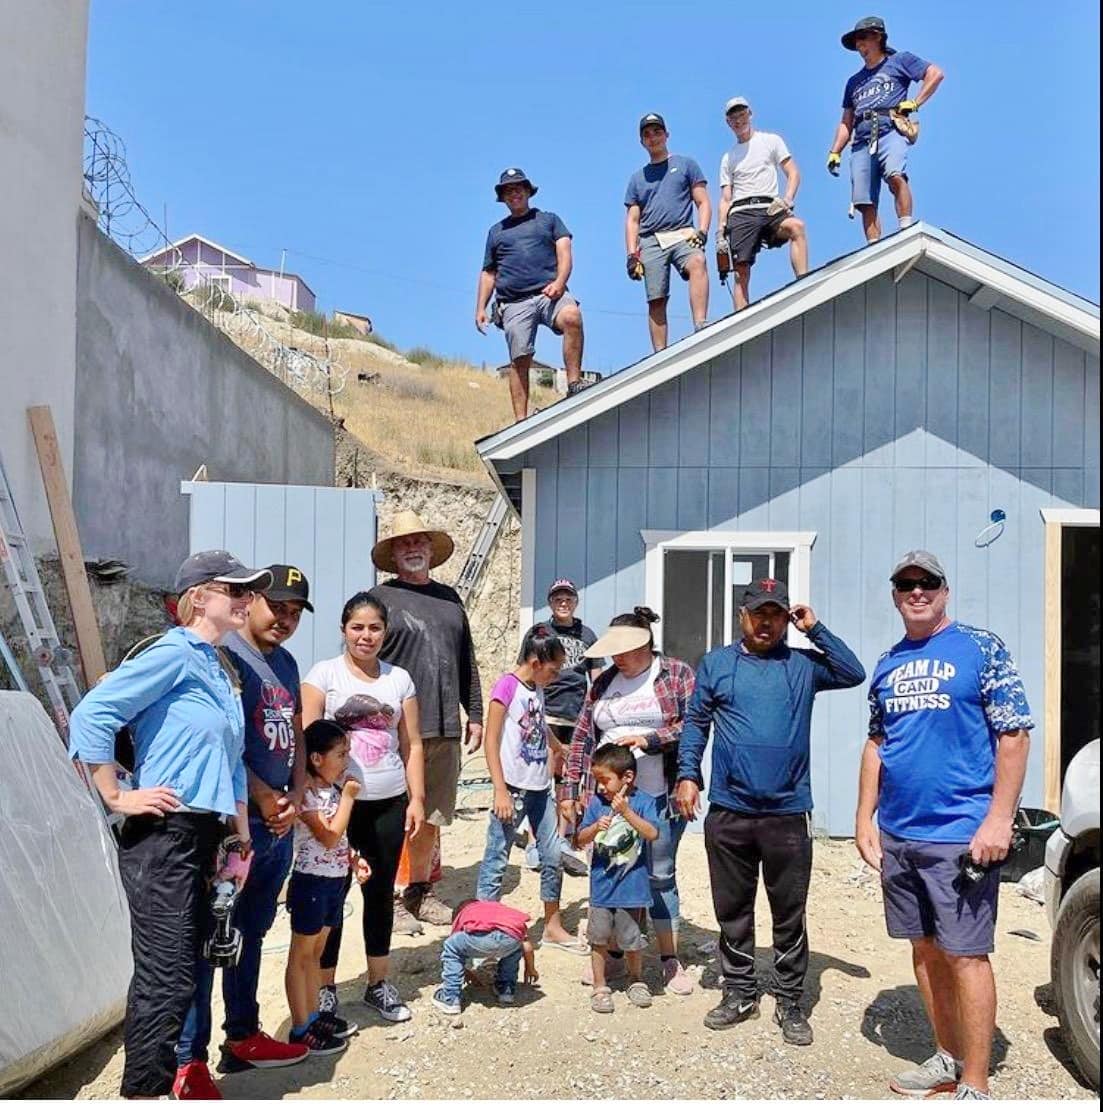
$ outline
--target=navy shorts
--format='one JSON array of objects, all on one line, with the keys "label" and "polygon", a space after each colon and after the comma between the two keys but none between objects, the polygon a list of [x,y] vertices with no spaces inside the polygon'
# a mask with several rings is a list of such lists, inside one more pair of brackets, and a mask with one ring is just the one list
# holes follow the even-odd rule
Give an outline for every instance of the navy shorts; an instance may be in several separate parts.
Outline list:
[{"label": "navy shorts", "polygon": [[993,952],[1000,869],[991,869],[975,884],[960,876],[959,860],[968,849],[968,843],[932,843],[902,840],[882,831],[882,887],[887,930],[890,937],[913,940],[929,937],[946,953],[957,956],[976,956]]},{"label": "navy shorts", "polygon": [[288,889],[287,902],[293,934],[315,935],[325,927],[334,928],[342,923],[346,888],[346,877],[321,876],[293,871]]}]

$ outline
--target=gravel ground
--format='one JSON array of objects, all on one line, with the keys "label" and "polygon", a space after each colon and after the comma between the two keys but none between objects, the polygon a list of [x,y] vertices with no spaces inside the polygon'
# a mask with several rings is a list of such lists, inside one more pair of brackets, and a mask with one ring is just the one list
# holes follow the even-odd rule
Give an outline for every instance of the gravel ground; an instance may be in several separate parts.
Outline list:
[{"label": "gravel ground", "polygon": [[[703,1014],[718,1001],[715,929],[702,838],[687,834],[678,863],[685,919],[681,950],[698,986],[690,997],[657,996],[651,1009],[636,1009],[617,991],[615,1015],[593,1015],[579,978],[586,960],[558,951],[538,952],[539,986],[520,990],[515,1007],[497,1006],[487,988],[470,990],[462,1018],[441,1017],[428,1003],[439,978],[439,947],[446,928],[427,927],[424,936],[396,940],[393,978],[415,1013],[411,1023],[387,1026],[362,1005],[363,959],[358,940],[359,896],[346,909],[351,918],[339,969],[342,1010],[365,1027],[342,1055],[280,1070],[253,1071],[220,1080],[226,1098],[421,1098],[822,1099],[885,1098],[890,1074],[927,1056],[933,1047],[911,972],[909,947],[885,937],[879,887],[847,841],[817,842],[809,914],[812,954],[806,994],[816,1038],[810,1048],[787,1047],[772,1020],[772,999],[763,1000],[763,1018],[724,1033],[703,1028]],[[1003,886],[995,966],[1001,999],[993,1057],[993,1096],[1005,1099],[1092,1098],[1073,1072],[1053,1015],[1048,968],[1050,932],[1043,909]],[[23,1095],[40,1098],[116,1098],[123,1061],[118,1030],[33,1084]],[[442,896],[451,903],[472,894],[485,832],[485,816],[461,820],[446,834]],[[268,1031],[286,1035],[288,1023],[282,978],[289,924],[282,910],[267,943],[261,990],[262,1017]],[[539,907],[537,875],[517,868],[517,852],[506,879],[506,901],[535,913]],[[585,916],[586,880],[565,879],[565,919],[572,928]],[[760,893],[757,937],[761,981],[768,984],[769,924],[764,893]],[[645,974],[658,993],[657,965],[651,960]],[[223,1013],[216,994],[216,1028]]]}]

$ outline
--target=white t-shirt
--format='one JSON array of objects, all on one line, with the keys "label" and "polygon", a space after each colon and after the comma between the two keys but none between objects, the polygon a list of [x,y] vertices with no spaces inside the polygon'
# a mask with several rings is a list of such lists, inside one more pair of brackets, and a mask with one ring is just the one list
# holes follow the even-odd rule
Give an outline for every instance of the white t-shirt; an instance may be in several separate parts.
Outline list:
[{"label": "white t-shirt", "polygon": [[[296,820],[293,833],[294,871],[317,876],[342,878],[349,872],[350,852],[347,836],[343,836],[332,848],[327,848],[317,840],[307,825],[301,820]],[[332,818],[338,809],[342,791],[335,785],[322,785],[316,782],[309,782],[304,792],[302,808],[304,812],[315,811],[327,818]]]},{"label": "white t-shirt", "polygon": [[547,733],[543,690],[524,684],[514,673],[507,673],[498,679],[491,691],[490,700],[500,702],[505,708],[505,716],[500,743],[500,757],[506,784],[513,788],[539,791],[547,788],[550,782],[548,762]]},{"label": "white t-shirt", "polygon": [[731,150],[723,155],[720,170],[720,185],[730,187],[733,202],[745,197],[760,196],[775,198],[779,195],[778,186],[778,171],[782,162],[790,157],[790,152],[780,136],[768,132],[754,131],[747,143],[736,143]]},{"label": "white t-shirt", "polygon": [[[613,742],[622,737],[649,734],[663,727],[665,720],[659,701],[655,694],[654,685],[661,666],[660,658],[656,655],[650,668],[639,675],[631,678],[618,674],[594,705],[593,712],[594,727],[601,733],[600,743]],[[647,753],[639,748],[633,748],[637,761],[636,787],[652,796],[666,795],[667,789],[661,753]]]},{"label": "white t-shirt", "polygon": [[336,721],[347,730],[350,743],[349,773],[363,785],[358,800],[390,799],[406,791],[406,775],[399,749],[398,728],[404,701],[416,694],[410,675],[403,669],[380,661],[380,677],[373,681],[367,681],[351,673],[343,655],[316,663],[302,682],[325,692],[324,716]]}]

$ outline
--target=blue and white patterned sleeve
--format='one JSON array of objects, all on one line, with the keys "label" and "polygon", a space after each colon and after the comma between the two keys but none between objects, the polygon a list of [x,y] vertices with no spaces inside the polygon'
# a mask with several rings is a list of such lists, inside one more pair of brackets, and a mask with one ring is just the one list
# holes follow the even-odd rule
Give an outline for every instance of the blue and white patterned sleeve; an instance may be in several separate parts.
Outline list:
[{"label": "blue and white patterned sleeve", "polygon": [[984,663],[980,682],[982,703],[989,726],[996,735],[1033,729],[1034,725],[1023,684],[1011,654],[998,636],[982,629],[973,632],[983,653]]},{"label": "blue and white patterned sleeve", "polygon": [[877,695],[877,685],[880,679],[881,665],[889,654],[887,652],[882,654],[874,668],[868,691],[869,721],[867,733],[867,737],[884,737],[885,733],[883,711],[883,707]]}]

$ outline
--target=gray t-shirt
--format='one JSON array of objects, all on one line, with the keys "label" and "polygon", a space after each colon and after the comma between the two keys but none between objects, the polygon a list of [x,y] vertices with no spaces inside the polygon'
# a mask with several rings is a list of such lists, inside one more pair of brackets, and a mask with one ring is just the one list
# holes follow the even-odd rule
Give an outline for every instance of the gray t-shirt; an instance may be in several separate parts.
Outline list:
[{"label": "gray t-shirt", "polygon": [[707,182],[699,165],[690,157],[672,154],[662,162],[648,164],[633,174],[628,183],[625,198],[625,206],[639,205],[641,210],[640,235],[646,235],[661,231],[675,230],[693,226],[694,205],[692,198],[692,187]]}]

